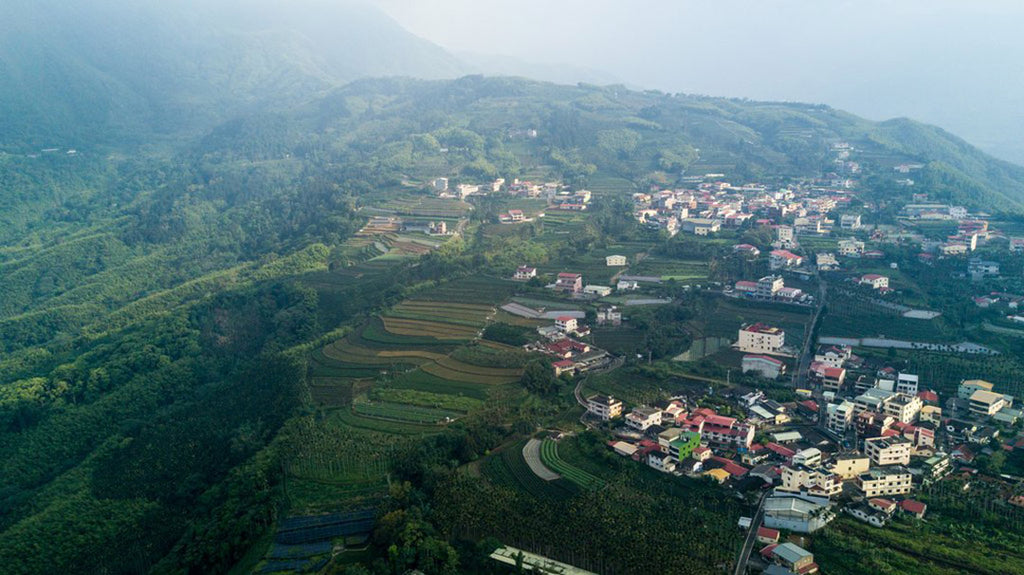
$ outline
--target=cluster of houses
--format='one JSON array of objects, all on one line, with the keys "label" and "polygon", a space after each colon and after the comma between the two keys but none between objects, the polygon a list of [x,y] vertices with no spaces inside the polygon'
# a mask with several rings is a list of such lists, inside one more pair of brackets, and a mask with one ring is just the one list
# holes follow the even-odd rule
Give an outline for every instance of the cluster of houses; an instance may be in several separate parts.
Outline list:
[{"label": "cluster of houses", "polygon": [[588,414],[599,420],[621,424],[609,446],[617,453],[665,473],[701,477],[742,490],[769,490],[763,509],[763,529],[813,533],[833,520],[842,501],[842,511],[881,527],[898,511],[923,517],[926,507],[912,498],[912,491],[927,481],[932,481],[949,472],[949,457],[931,454],[911,471],[912,444],[902,436],[888,434],[867,437],[861,449],[835,449],[833,440],[810,431],[781,431],[771,434],[773,441],[755,443],[755,434],[784,426],[803,406],[786,405],[767,399],[759,391],[740,398],[737,403],[748,415],[742,418],[722,415],[707,407],[690,407],[685,400],[678,399],[654,406],[638,406],[626,412],[621,401],[605,394],[588,397]]},{"label": "cluster of houses", "polygon": [[[826,217],[829,212],[849,205],[851,197],[846,190],[829,187],[833,182],[810,181],[805,184],[774,190],[756,182],[737,186],[718,180],[723,174],[708,174],[704,176],[684,179],[684,183],[694,184],[694,188],[684,188],[633,194],[634,214],[639,222],[654,229],[664,230],[672,236],[680,232],[701,236],[713,235],[723,228],[737,228],[750,220],[762,226],[788,218],[793,218],[797,227],[810,233],[828,233],[836,223]],[[787,249],[796,245],[792,243],[781,246]]]},{"label": "cluster of houses", "polygon": [[[599,298],[613,294],[613,287],[593,284],[584,284],[583,275],[575,272],[559,272],[555,277],[555,282],[546,286],[548,288],[562,294],[577,298]],[[538,277],[538,271],[534,266],[520,265],[511,278],[518,281],[526,281]],[[632,291],[638,289],[640,283],[634,279],[621,279],[614,289],[621,291]],[[605,263],[609,267],[622,267],[627,265],[628,257],[621,255],[608,255]]]},{"label": "cluster of houses", "polygon": [[746,299],[784,303],[797,303],[807,305],[813,304],[814,297],[798,288],[792,287],[786,287],[784,278],[780,275],[770,275],[761,278],[757,281],[739,281],[734,284],[731,294]]},{"label": "cluster of houses", "polygon": [[558,316],[552,325],[538,327],[537,332],[543,338],[526,346],[527,350],[543,353],[552,357],[551,366],[556,377],[567,373],[573,375],[606,365],[610,360],[610,356],[606,351],[593,347],[580,339],[590,334],[590,328],[580,323],[580,318],[571,315]]}]

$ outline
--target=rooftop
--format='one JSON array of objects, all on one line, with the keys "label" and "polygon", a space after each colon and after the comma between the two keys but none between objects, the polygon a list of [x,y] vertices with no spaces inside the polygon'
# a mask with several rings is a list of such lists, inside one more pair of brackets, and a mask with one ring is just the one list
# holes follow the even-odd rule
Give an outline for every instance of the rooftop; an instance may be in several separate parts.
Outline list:
[{"label": "rooftop", "polygon": [[755,333],[762,333],[772,335],[780,334],[783,333],[780,328],[771,326],[759,322],[750,325],[743,328],[744,331]]}]

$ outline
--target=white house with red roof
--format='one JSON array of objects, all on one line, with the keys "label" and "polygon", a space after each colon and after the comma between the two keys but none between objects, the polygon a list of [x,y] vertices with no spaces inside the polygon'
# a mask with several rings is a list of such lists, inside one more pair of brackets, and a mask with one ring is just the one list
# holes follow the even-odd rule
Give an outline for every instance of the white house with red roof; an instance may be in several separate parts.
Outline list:
[{"label": "white house with red roof", "polygon": [[876,290],[887,290],[889,287],[889,278],[878,274],[866,274],[861,276],[858,283],[861,285],[867,285]]},{"label": "white house with red roof", "polygon": [[537,272],[536,268],[528,266],[519,266],[516,271],[514,275],[514,279],[519,280],[528,280],[537,276]]},{"label": "white house with red roof", "polygon": [[781,249],[770,251],[769,262],[770,270],[777,270],[797,267],[801,265],[803,258],[787,250]]},{"label": "white house with red roof", "polygon": [[558,316],[555,321],[555,326],[563,332],[568,333],[576,331],[578,327],[578,322],[577,318],[569,316]]}]

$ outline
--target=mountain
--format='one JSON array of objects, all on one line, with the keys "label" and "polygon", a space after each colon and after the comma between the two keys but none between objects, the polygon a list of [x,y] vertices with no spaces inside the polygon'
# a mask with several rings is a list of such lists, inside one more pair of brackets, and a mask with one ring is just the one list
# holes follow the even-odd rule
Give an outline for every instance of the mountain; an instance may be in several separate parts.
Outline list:
[{"label": "mountain", "polygon": [[399,75],[432,78],[454,77],[469,70],[457,59],[440,48],[405,31],[382,12],[362,3],[318,0],[280,1],[173,2],[119,0],[43,1],[25,3],[11,2],[0,7],[0,90],[0,150],[17,151],[54,146],[85,148],[153,143],[155,139],[205,132],[213,125],[237,115],[268,107],[289,105],[352,80],[366,76]]}]

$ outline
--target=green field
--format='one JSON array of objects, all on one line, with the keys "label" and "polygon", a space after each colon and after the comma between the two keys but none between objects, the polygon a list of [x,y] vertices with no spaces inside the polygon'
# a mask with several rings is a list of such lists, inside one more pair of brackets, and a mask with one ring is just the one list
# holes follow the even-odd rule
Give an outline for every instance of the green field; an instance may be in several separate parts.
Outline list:
[{"label": "green field", "polygon": [[566,462],[558,456],[558,443],[550,439],[544,439],[541,448],[541,459],[545,466],[558,473],[564,478],[584,489],[596,489],[604,486],[604,481],[597,477],[585,471]]},{"label": "green field", "polygon": [[456,411],[392,402],[358,400],[353,403],[353,411],[357,414],[370,417],[379,418],[395,421],[422,424],[437,424],[446,423],[463,415],[463,413]]},{"label": "green field", "polygon": [[522,455],[522,449],[526,442],[522,441],[505,448],[499,453],[492,456],[485,460],[482,466],[482,470],[486,478],[495,484],[525,492],[538,499],[549,499],[560,500],[570,498],[579,492],[575,483],[562,479],[551,481],[546,481],[538,477],[529,467]]}]

